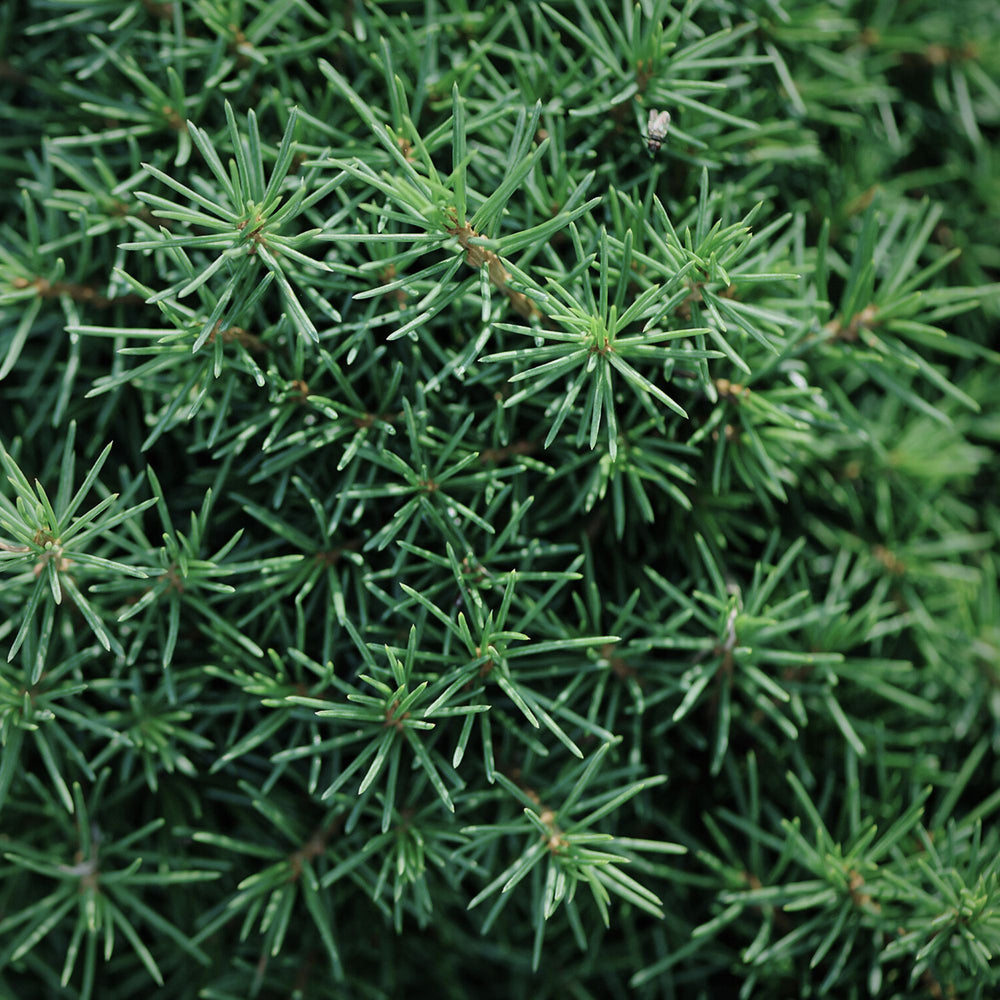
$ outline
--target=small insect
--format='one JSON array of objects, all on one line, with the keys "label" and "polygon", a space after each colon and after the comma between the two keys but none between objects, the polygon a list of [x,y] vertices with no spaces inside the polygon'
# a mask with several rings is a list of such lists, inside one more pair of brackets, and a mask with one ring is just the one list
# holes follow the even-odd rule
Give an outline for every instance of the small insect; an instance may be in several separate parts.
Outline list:
[{"label": "small insect", "polygon": [[655,109],[650,109],[647,126],[647,140],[649,153],[654,155],[660,151],[663,142],[666,138],[671,120],[671,116],[668,111],[659,111]]}]

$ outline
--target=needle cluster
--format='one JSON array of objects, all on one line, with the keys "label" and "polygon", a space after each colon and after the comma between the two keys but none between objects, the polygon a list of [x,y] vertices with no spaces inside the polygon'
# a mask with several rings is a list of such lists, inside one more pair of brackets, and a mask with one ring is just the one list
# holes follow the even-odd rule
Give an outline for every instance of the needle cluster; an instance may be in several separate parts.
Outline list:
[{"label": "needle cluster", "polygon": [[0,997],[72,1000],[397,997],[980,998],[1000,989],[1000,587],[998,583],[1000,12],[993,1],[575,0],[485,5],[454,0],[116,2],[56,0],[4,5],[0,25],[0,533]]}]

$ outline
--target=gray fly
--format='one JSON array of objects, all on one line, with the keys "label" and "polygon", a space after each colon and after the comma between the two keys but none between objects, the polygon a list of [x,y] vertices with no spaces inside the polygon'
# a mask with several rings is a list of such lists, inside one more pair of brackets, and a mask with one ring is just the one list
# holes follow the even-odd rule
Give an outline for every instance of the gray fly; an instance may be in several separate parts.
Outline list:
[{"label": "gray fly", "polygon": [[671,120],[671,116],[668,111],[659,111],[655,109],[650,109],[647,126],[647,140],[649,152],[654,155],[660,151],[663,142],[666,138]]}]

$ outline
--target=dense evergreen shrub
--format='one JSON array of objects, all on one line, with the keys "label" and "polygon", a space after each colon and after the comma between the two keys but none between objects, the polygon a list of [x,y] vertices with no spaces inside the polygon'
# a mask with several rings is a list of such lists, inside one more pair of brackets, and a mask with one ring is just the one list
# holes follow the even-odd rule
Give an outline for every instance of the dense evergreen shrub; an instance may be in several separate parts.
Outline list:
[{"label": "dense evergreen shrub", "polygon": [[992,998],[1000,986],[1000,591],[997,577],[1000,263],[1000,9],[993,0],[554,0],[550,3],[39,0],[0,7],[0,377],[0,738],[0,994],[3,998],[750,997]]}]

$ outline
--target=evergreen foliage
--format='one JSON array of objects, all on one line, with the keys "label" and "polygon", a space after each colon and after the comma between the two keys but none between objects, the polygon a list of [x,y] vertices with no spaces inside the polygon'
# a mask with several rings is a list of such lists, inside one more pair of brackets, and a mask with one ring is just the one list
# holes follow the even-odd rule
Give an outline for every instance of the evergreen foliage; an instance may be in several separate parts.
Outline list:
[{"label": "evergreen foliage", "polygon": [[[653,997],[991,998],[1000,990],[1000,589],[997,562],[1000,407],[1000,9],[993,0],[551,0],[547,2],[228,0],[33,0],[0,7],[0,465],[0,998],[34,998]],[[654,108],[672,119],[658,152],[643,133]]]}]

